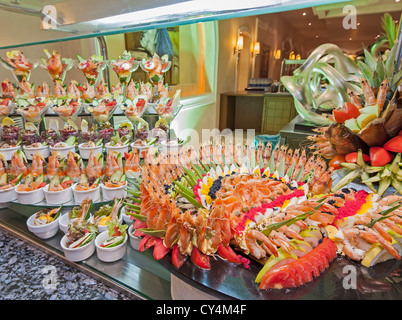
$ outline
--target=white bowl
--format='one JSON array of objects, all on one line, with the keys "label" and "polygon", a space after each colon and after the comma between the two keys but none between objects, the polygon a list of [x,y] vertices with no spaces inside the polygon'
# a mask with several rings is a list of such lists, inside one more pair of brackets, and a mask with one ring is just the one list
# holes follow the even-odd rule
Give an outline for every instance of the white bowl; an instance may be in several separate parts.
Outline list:
[{"label": "white bowl", "polygon": [[125,198],[127,194],[126,188],[127,184],[127,181],[126,184],[122,186],[110,188],[111,187],[106,187],[102,182],[101,186],[103,198],[103,200],[114,200],[114,198]]},{"label": "white bowl", "polygon": [[[107,224],[105,225],[99,225],[98,223],[98,231],[101,233],[107,230]],[[121,224],[123,223],[123,217],[120,213],[120,219],[119,217],[118,223]]]},{"label": "white bowl", "polygon": [[123,219],[123,222],[128,225],[134,224],[133,223],[133,219],[132,221],[131,216],[126,214],[126,209],[124,206],[121,211],[121,215]]},{"label": "white bowl", "polygon": [[164,140],[160,142],[162,152],[166,154],[169,152],[171,153],[173,152],[178,153],[183,146],[183,144],[180,144],[176,143],[176,142],[171,144],[169,143],[165,140]]},{"label": "white bowl", "polygon": [[126,254],[127,244],[127,235],[122,243],[114,247],[110,248],[104,248],[100,246],[103,242],[109,238],[109,236],[108,231],[104,231],[97,236],[95,240],[95,244],[98,258],[102,261],[107,262],[111,262],[116,261],[120,259]]},{"label": "white bowl", "polygon": [[64,232],[65,233],[67,233],[68,230],[68,226],[71,220],[70,220],[67,212],[59,217],[59,221],[58,223],[60,230]]},{"label": "white bowl", "polygon": [[144,158],[143,152],[149,151],[147,150],[152,146],[138,146],[134,145],[134,142],[133,144],[132,142],[131,147],[133,150],[134,148],[138,150],[140,157],[140,158]]},{"label": "white bowl", "polygon": [[100,199],[101,189],[99,184],[95,189],[84,191],[79,191],[75,190],[77,183],[74,183],[72,187],[74,198],[76,203],[81,204],[84,199],[88,198],[94,201],[95,202],[99,200]]},{"label": "white bowl", "polygon": [[6,161],[10,161],[14,153],[19,149],[20,149],[20,146],[15,146],[17,147],[5,148],[0,148],[0,152],[4,157]]},{"label": "white bowl", "polygon": [[35,226],[33,223],[34,219],[35,219],[36,213],[29,217],[26,223],[29,230],[29,231],[33,233],[38,237],[42,239],[47,239],[52,237],[57,233],[58,229],[60,216],[58,218],[47,224],[39,226]]},{"label": "white bowl", "polygon": [[33,156],[36,152],[40,153],[45,159],[49,157],[50,155],[50,153],[49,146],[45,146],[33,148],[28,148],[25,146],[23,146],[23,149],[26,156],[28,160],[32,160]]},{"label": "white bowl", "polygon": [[127,231],[129,236],[130,244],[133,249],[137,250],[139,249],[139,245],[141,241],[142,238],[140,237],[133,236],[133,224],[131,224]]},{"label": "white bowl", "polygon": [[49,147],[50,151],[51,152],[55,151],[59,151],[62,157],[67,158],[68,153],[71,151],[71,152],[75,152],[75,145],[72,145],[74,146],[70,146],[61,148],[55,148],[52,146]]},{"label": "white bowl", "polygon": [[94,150],[94,154],[97,155],[97,154],[102,152],[103,145],[92,147],[82,147],[83,143],[79,144],[78,147],[80,156],[84,159],[88,159],[92,150]]},{"label": "white bowl", "polygon": [[43,201],[45,196],[44,194],[43,187],[42,188],[31,191],[18,191],[16,188],[15,192],[17,193],[18,202],[21,204],[30,204],[37,203]]},{"label": "white bowl", "polygon": [[90,257],[95,251],[95,239],[90,242],[82,247],[76,248],[69,248],[65,245],[68,239],[66,234],[61,240],[60,244],[63,250],[65,257],[70,261],[76,262],[84,260]]},{"label": "white bowl", "polygon": [[46,185],[43,190],[45,195],[46,202],[49,204],[62,204],[71,201],[73,197],[72,186],[60,191],[48,191],[50,185]]},{"label": "white bowl", "polygon": [[119,153],[121,153],[122,157],[125,158],[125,153],[128,153],[129,147],[129,145],[119,146],[110,146],[110,142],[109,142],[105,144],[106,152],[107,153],[109,151],[115,151]]},{"label": "white bowl", "polygon": [[17,199],[17,194],[15,190],[15,188],[18,186],[15,186],[5,190],[0,190],[0,203],[6,203],[10,201],[13,201]]}]

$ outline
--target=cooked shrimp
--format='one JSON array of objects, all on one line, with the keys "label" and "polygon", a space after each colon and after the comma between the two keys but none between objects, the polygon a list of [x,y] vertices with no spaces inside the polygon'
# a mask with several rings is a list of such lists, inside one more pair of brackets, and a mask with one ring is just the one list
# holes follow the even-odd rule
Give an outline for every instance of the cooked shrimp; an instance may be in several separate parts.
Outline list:
[{"label": "cooked shrimp", "polygon": [[[252,255],[258,259],[264,258],[267,254],[271,255],[278,256],[277,248],[271,239],[270,239],[261,232],[255,229],[251,229],[246,232],[245,239],[246,244]],[[257,241],[257,240],[261,242],[261,246]]]}]

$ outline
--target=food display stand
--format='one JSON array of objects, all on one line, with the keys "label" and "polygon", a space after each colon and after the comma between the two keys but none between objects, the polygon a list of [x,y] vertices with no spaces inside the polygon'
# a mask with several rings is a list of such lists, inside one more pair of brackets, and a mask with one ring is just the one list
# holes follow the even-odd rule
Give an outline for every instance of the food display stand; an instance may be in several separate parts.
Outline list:
[{"label": "food display stand", "polygon": [[[96,54],[90,57],[76,56],[75,67],[85,74],[86,84],[78,90],[83,94],[94,90],[101,96],[87,100],[68,96],[76,93],[73,81],[67,95],[62,93],[47,105],[48,100],[26,98],[14,101],[9,113],[4,115],[8,127],[15,125],[8,118],[23,118],[25,125],[38,134],[52,126],[50,119],[57,117],[63,120],[68,136],[63,142],[63,148],[75,147],[79,139],[74,138],[74,120],[81,119],[80,138],[90,119],[102,129],[111,123],[116,131],[128,128],[132,146],[127,151],[109,152],[108,147],[127,147],[121,135],[117,146],[105,144],[100,155],[74,158],[74,151],[51,161],[67,161],[66,172],[82,165],[86,172],[70,179],[53,182],[58,173],[49,175],[49,169],[53,169],[49,155],[41,157],[34,154],[29,162],[32,176],[22,171],[10,182],[17,192],[29,192],[37,190],[19,190],[23,180],[26,188],[45,182],[36,180],[44,175],[39,170],[44,158],[48,158],[47,177],[49,185],[69,189],[62,184],[71,180],[76,191],[92,191],[102,185],[102,194],[91,201],[61,198],[54,204],[47,200],[33,201],[17,198],[2,202],[0,213],[0,227],[136,299],[166,300],[173,299],[223,299],[246,300],[313,299],[401,299],[400,263],[401,243],[399,220],[395,216],[395,233],[391,238],[392,246],[373,238],[373,225],[383,220],[370,217],[362,233],[372,246],[362,253],[371,252],[371,256],[353,260],[346,257],[338,245],[347,236],[342,233],[361,209],[371,213],[379,208],[381,199],[395,194],[390,182],[378,198],[369,183],[378,181],[362,172],[366,167],[361,151],[356,152],[356,160],[350,168],[358,170],[360,180],[332,181],[333,167],[328,167],[320,155],[309,158],[298,153],[288,140],[275,146],[261,145],[244,149],[224,148],[220,145],[205,145],[193,153],[190,145],[187,150],[171,128],[173,120],[191,108],[194,99],[182,97],[179,89],[168,97],[168,88],[161,81],[172,62],[164,55],[136,61],[125,50],[120,57],[109,57],[101,37],[135,31],[281,11],[322,4],[318,1],[286,1],[270,6],[242,5],[238,7],[192,10],[186,7],[182,13],[157,15],[153,20],[129,24],[126,19],[103,25],[112,14],[98,11],[84,21],[79,13],[73,23],[58,25],[54,31],[63,31],[63,37],[58,33],[45,40],[3,46],[0,50],[11,52],[3,64],[11,70],[23,89],[38,63],[34,63],[28,71],[12,67],[15,61],[26,62],[20,48],[93,38],[100,39]],[[91,231],[96,214],[107,207],[113,220],[117,225],[110,229],[106,240],[99,244],[91,236],[102,231]],[[35,233],[30,219],[50,218],[48,209],[57,209],[58,230],[50,237]],[[157,128],[158,123],[164,125],[166,144],[154,145],[156,140],[141,136],[142,130]],[[89,244],[98,246],[85,258],[68,258],[68,249],[83,248]],[[305,205],[304,211],[288,219],[275,220],[276,214],[296,205]],[[130,74],[139,68],[147,74],[150,86],[134,85]],[[392,162],[386,171],[396,182],[401,154],[394,148]],[[281,131],[282,138],[291,139],[301,121],[298,116]],[[49,73],[58,91],[69,68],[67,58],[60,73]],[[115,259],[100,259],[102,250],[115,248],[125,247],[124,254]],[[82,180],[82,176],[103,167],[105,161],[106,180]],[[13,169],[23,170],[27,159],[16,151],[6,161],[13,161]],[[295,99],[296,110],[308,119],[319,117],[300,102]],[[162,163],[172,155],[185,155],[178,166],[168,166],[164,172]],[[113,92],[102,92],[110,86],[109,70],[116,71],[119,81]],[[79,222],[85,237],[69,239],[74,221]],[[129,241],[126,228],[137,225],[139,243]],[[78,218],[70,218],[67,231],[62,231],[60,219],[78,210]],[[248,185],[255,194],[236,194],[237,186]],[[285,84],[290,93],[282,94],[288,98],[300,81],[291,80]],[[118,196],[105,196],[116,186],[124,186]],[[58,59],[55,54],[45,50],[47,57],[41,64]],[[130,120],[124,126],[113,123],[120,115]],[[294,240],[288,247],[280,235],[279,230]],[[117,176],[116,172],[132,160],[134,165]],[[384,215],[398,209],[400,199],[397,204],[380,212]],[[300,131],[295,139],[311,135],[311,130]],[[54,5],[67,17],[71,9]],[[123,215],[122,207],[129,218],[123,224],[118,221]],[[320,126],[329,120],[319,113]],[[337,224],[334,219],[342,210],[343,215]],[[215,90],[201,98],[212,99]],[[295,233],[303,233],[304,240],[300,240]],[[218,197],[220,206],[212,207]],[[200,232],[191,240],[191,232]],[[351,271],[354,278],[347,283]],[[265,226],[263,219],[273,223]],[[29,95],[29,85],[23,93]],[[370,174],[380,172],[370,168]],[[4,92],[11,88],[5,83]],[[166,1],[172,6],[180,3]],[[332,184],[343,185],[337,189]],[[114,66],[120,62],[121,69]]]}]

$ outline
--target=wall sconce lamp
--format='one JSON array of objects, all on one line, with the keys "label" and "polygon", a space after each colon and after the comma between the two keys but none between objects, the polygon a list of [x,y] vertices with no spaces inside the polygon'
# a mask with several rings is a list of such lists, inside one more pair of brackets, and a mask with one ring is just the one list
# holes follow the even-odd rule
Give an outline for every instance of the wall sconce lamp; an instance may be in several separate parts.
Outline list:
[{"label": "wall sconce lamp", "polygon": [[296,60],[301,60],[301,55],[299,54],[296,55]]},{"label": "wall sconce lamp", "polygon": [[289,59],[291,60],[295,60],[296,57],[294,51],[292,51],[289,55]]},{"label": "wall sconce lamp", "polygon": [[256,42],[254,45],[253,55],[257,55],[260,54],[260,42]]},{"label": "wall sconce lamp", "polygon": [[281,58],[281,49],[280,51],[279,49],[275,51],[274,57],[277,61],[278,60]]},{"label": "wall sconce lamp", "polygon": [[233,54],[240,53],[241,50],[243,50],[243,44],[244,46],[243,40],[243,36],[240,34],[238,37],[237,41],[236,46],[234,49]]}]

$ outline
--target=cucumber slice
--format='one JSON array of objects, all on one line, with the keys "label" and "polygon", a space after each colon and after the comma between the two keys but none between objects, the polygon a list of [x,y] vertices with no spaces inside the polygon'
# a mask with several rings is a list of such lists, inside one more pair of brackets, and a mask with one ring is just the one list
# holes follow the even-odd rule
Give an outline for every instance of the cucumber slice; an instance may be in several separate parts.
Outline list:
[{"label": "cucumber slice", "polygon": [[120,180],[123,174],[124,173],[120,170],[116,170],[118,171],[114,172],[110,178],[111,181],[122,181]]},{"label": "cucumber slice", "polygon": [[78,54],[76,54],[76,57],[79,63],[83,62],[84,61],[86,60],[81,56]]},{"label": "cucumber slice", "polygon": [[61,182],[62,183],[67,181],[72,180],[70,176],[67,176],[63,178]]},{"label": "cucumber slice", "polygon": [[101,146],[103,141],[103,138],[102,138],[98,140],[97,140],[95,144],[97,146]]},{"label": "cucumber slice", "polygon": [[34,178],[32,174],[30,174],[32,173],[28,174],[25,178],[24,184],[27,185],[29,185],[32,181],[33,183]]},{"label": "cucumber slice", "polygon": [[41,182],[41,183],[45,182],[45,178],[44,174],[40,174],[35,180],[35,182]]},{"label": "cucumber slice", "polygon": [[89,181],[88,180],[85,174],[81,174],[80,178],[78,182],[78,184],[85,184]]},{"label": "cucumber slice", "polygon": [[0,185],[3,186],[7,184],[7,173],[3,173],[0,178]]},{"label": "cucumber slice", "polygon": [[76,248],[81,247],[93,240],[95,235],[94,233],[87,233],[82,237],[80,238],[76,241],[69,245],[69,248]]},{"label": "cucumber slice", "polygon": [[100,181],[100,178],[97,178],[94,182],[93,184],[99,185]]},{"label": "cucumber slice", "polygon": [[21,98],[17,98],[17,105],[20,107],[26,107],[30,105],[29,101],[25,99]]},{"label": "cucumber slice", "polygon": [[49,184],[49,189],[50,189],[55,186],[60,185],[60,179],[58,175],[54,175],[51,180]]},{"label": "cucumber slice", "polygon": [[120,181],[126,181],[127,180],[127,176],[124,174],[123,174],[120,179]]},{"label": "cucumber slice", "polygon": [[60,215],[62,211],[63,205],[63,204],[59,207],[58,211],[54,217],[54,220],[56,220]]},{"label": "cucumber slice", "polygon": [[107,240],[102,243],[102,247],[109,248],[115,247],[124,242],[125,236],[114,236],[116,237],[111,237],[107,239]]},{"label": "cucumber slice", "polygon": [[84,214],[84,219],[87,220],[89,220],[92,210],[93,205],[93,201],[91,200],[87,208],[86,212],[82,212],[83,216]]},{"label": "cucumber slice", "polygon": [[65,142],[67,145],[72,146],[74,145],[76,141],[76,137],[74,136],[70,136]]}]

